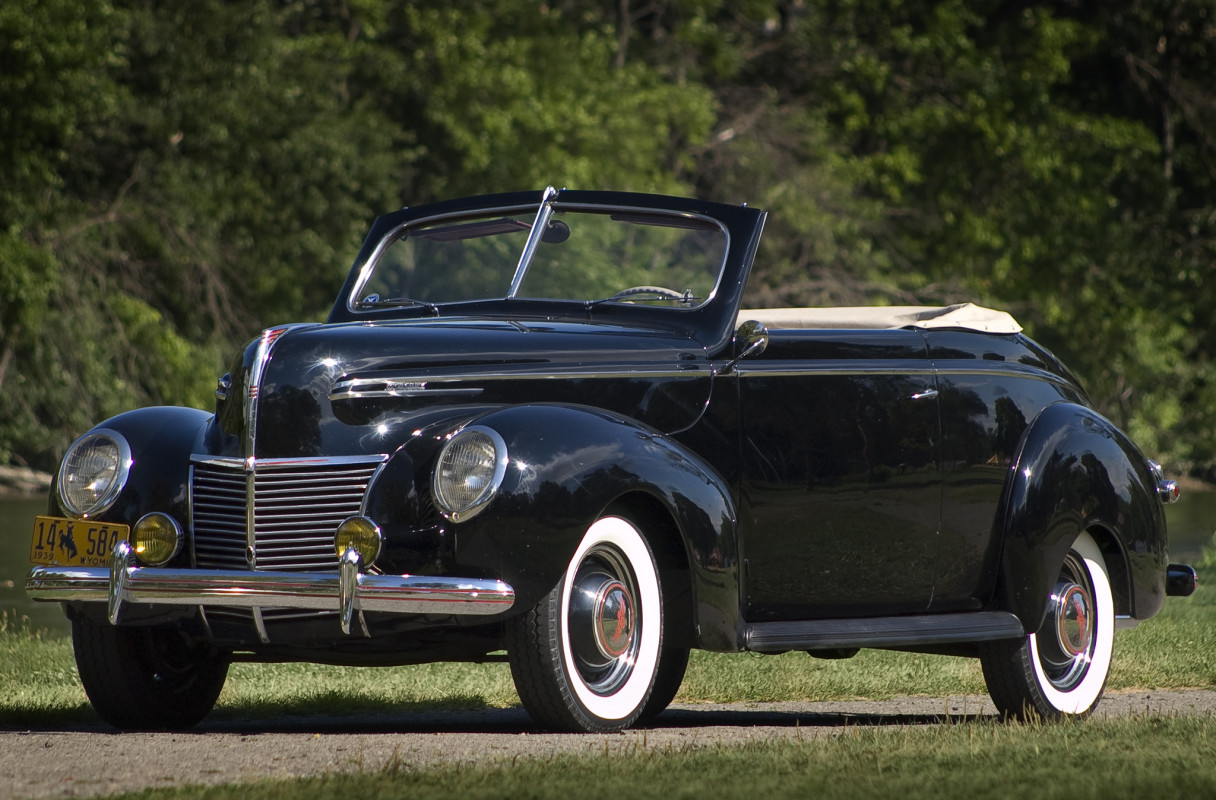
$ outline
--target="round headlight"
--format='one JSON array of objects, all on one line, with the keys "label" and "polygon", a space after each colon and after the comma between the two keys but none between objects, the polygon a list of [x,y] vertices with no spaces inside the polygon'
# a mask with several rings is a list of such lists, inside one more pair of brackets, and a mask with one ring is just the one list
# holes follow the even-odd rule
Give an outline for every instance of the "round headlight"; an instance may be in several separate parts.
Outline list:
[{"label": "round headlight", "polygon": [[96,429],[81,437],[69,448],[62,461],[58,475],[57,491],[60,502],[65,511],[76,517],[85,517],[105,511],[115,500],[126,482],[132,461],[130,446],[122,435],[109,429]]},{"label": "round headlight", "polygon": [[476,515],[496,494],[504,477],[508,458],[505,442],[495,430],[481,426],[470,426],[453,435],[439,453],[433,479],[433,492],[441,514],[455,522],[462,522]]},{"label": "round headlight", "polygon": [[361,516],[354,516],[345,520],[339,525],[335,537],[335,548],[339,558],[349,549],[353,549],[360,555],[362,564],[366,567],[370,567],[378,557],[382,544],[381,530],[371,519]]},{"label": "round headlight", "polygon": [[181,528],[174,519],[161,512],[154,512],[146,515],[137,521],[130,534],[129,540],[140,562],[148,566],[160,566],[170,561],[181,549],[183,538]]}]

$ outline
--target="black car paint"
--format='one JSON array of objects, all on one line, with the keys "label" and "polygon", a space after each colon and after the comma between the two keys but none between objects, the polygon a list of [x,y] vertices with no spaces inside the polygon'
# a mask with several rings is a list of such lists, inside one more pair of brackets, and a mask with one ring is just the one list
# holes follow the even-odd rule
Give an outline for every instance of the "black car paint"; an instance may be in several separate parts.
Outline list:
[{"label": "black car paint", "polygon": [[[438,571],[503,578],[517,588],[517,614],[554,585],[588,523],[614,503],[636,502],[673,539],[670,554],[691,577],[682,637],[708,650],[741,650],[747,623],[1006,609],[1034,631],[1044,614],[1053,571],[1079,530],[1102,530],[1120,614],[1149,617],[1161,606],[1166,558],[1163,515],[1142,457],[1122,435],[1090,409],[1071,374],[1025,336],[931,331],[774,331],[768,351],[724,370],[739,348],[731,342],[735,313],[763,222],[762,212],[662,198],[674,210],[713,215],[733,230],[726,268],[713,302],[677,315],[647,308],[501,300],[459,305],[436,317],[424,307],[354,313],[348,304],[356,275],[382,235],[420,216],[466,214],[485,205],[533,209],[540,197],[532,193],[404,210],[377,220],[326,325],[292,327],[267,346],[253,438],[244,426],[257,339],[239,357],[213,416],[181,409],[145,409],[103,423],[127,435],[136,454],[129,484],[105,518],[130,524],[146,509],[167,510],[189,529],[189,458],[199,455],[276,458],[382,453],[391,456],[368,489],[366,507],[385,528],[384,571]],[[239,626],[217,626],[212,634],[243,649],[356,664],[477,656],[496,648],[495,622],[367,615],[371,640],[337,635],[331,619],[278,623],[271,646]],[[484,514],[460,526],[441,519],[429,500],[430,467],[445,435],[473,421],[498,429],[519,464]],[[407,397],[331,399],[337,380],[386,377],[476,392]],[[630,195],[571,191],[568,202],[630,204]]]}]

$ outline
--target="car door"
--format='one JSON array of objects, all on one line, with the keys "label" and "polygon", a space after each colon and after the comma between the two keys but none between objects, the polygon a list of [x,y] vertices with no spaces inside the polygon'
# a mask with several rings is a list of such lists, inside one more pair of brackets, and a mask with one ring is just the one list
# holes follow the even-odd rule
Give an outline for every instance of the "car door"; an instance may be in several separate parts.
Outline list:
[{"label": "car door", "polygon": [[939,422],[935,377],[922,334],[912,330],[772,330],[769,347],[760,355],[740,362],[737,374],[741,422],[740,529],[744,616],[751,622],[925,612],[933,598],[941,507],[941,477],[937,454]]}]

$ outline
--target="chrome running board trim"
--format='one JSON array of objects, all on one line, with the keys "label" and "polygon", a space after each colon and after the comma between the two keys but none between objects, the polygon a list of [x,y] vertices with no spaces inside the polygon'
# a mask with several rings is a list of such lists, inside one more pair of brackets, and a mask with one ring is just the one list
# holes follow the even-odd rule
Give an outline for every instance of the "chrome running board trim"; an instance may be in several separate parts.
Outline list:
[{"label": "chrome running board trim", "polygon": [[1009,612],[971,612],[963,613],[866,618],[770,622],[746,624],[743,630],[744,646],[748,651],[778,653],[788,651],[858,647],[867,648],[908,647],[1012,639],[1024,636],[1025,632],[1018,618]]}]

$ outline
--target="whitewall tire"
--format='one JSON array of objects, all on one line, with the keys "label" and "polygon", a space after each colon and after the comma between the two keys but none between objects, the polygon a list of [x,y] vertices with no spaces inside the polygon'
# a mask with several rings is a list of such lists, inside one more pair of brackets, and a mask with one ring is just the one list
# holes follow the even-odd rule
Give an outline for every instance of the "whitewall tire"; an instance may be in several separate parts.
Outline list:
[{"label": "whitewall tire", "polygon": [[590,732],[619,730],[634,724],[646,709],[659,667],[664,628],[661,577],[652,551],[639,528],[624,516],[608,515],[597,520],[587,529],[558,585],[529,611],[512,621],[508,631],[508,649],[513,678],[525,708],[536,721],[550,728]]},{"label": "whitewall tire", "polygon": [[1048,613],[1040,629],[1020,641],[989,643],[982,652],[981,659],[990,694],[999,711],[1005,716],[1022,719],[1037,717],[1050,719],[1088,716],[1096,707],[1104,692],[1112,661],[1115,617],[1109,575],[1103,555],[1091,535],[1083,532],[1073,544],[1061,568],[1050,597]]}]

